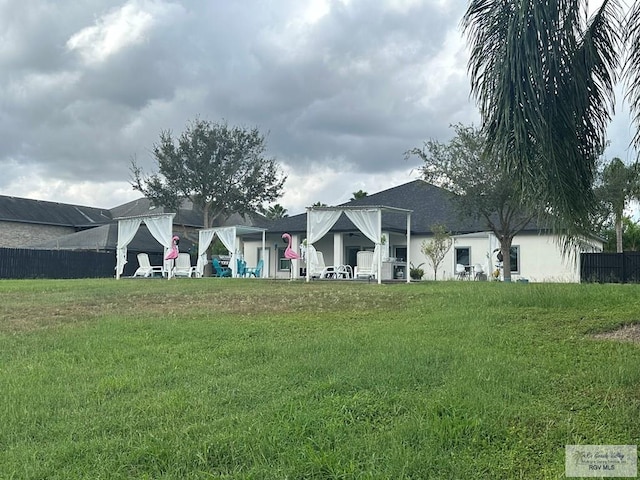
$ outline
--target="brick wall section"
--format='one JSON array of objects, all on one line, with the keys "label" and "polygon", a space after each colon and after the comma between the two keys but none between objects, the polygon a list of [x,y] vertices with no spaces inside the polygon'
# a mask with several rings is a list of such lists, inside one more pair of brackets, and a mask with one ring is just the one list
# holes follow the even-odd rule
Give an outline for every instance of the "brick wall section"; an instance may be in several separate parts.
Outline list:
[{"label": "brick wall section", "polygon": [[54,226],[0,221],[0,247],[18,248],[40,243],[76,232],[73,227]]}]

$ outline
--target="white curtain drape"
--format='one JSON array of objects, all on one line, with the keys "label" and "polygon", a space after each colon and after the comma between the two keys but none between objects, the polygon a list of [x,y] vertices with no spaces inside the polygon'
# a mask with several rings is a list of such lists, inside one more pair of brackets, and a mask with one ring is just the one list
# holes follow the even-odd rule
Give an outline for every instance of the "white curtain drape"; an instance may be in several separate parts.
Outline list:
[{"label": "white curtain drape", "polygon": [[[173,216],[163,215],[161,216],[144,217],[143,220],[152,235],[164,248],[164,253],[163,258],[166,256],[172,244],[173,228]],[[172,274],[173,261],[166,261],[165,259],[164,264],[168,278],[171,278]]]},{"label": "white curtain drape", "polygon": [[381,225],[379,219],[379,210],[344,210],[347,216],[361,232],[365,234],[365,236],[375,244],[380,244],[380,239]]},{"label": "white curtain drape", "polygon": [[232,271],[232,275],[234,278],[236,273],[237,267],[237,257],[235,244],[236,236],[236,227],[225,227],[215,230],[218,237],[230,253],[231,257],[229,267]]},{"label": "white curtain drape", "polygon": [[318,271],[320,267],[320,261],[319,263],[316,250],[314,246],[309,244],[306,248],[306,258],[307,268],[311,274],[312,274]]},{"label": "white curtain drape", "polygon": [[142,221],[142,218],[133,218],[129,219],[123,219],[118,221],[118,238],[116,252],[116,278],[119,278],[123,271],[124,267],[127,262],[127,246],[133,239]]},{"label": "white curtain drape", "polygon": [[374,249],[373,264],[372,268],[378,271],[377,278],[380,283],[380,269],[381,265],[380,261],[381,251],[381,215],[379,209],[371,209],[369,210],[345,210],[345,214],[366,237],[374,243],[375,247]]},{"label": "white curtain drape", "polygon": [[209,229],[205,230],[200,230],[199,233],[198,254],[198,258],[196,268],[196,276],[201,277],[204,273],[204,268],[207,260],[206,253],[216,233],[216,229]]},{"label": "white curtain drape", "polygon": [[[155,217],[148,217],[143,219],[144,222],[152,235],[164,248],[164,253],[163,258],[166,256],[172,244],[172,236],[173,218],[166,216],[157,216]],[[169,278],[172,274],[172,269],[173,263],[170,264],[165,261],[165,269]]]},{"label": "white curtain drape", "polygon": [[143,218],[143,220],[152,235],[165,249],[165,256],[172,243],[172,236],[173,218],[165,215],[163,216],[159,216]]},{"label": "white curtain drape", "polygon": [[309,228],[307,240],[308,244],[312,244],[324,237],[337,221],[342,213],[342,210],[332,210],[328,211],[322,210],[311,210],[308,214],[308,226]]}]

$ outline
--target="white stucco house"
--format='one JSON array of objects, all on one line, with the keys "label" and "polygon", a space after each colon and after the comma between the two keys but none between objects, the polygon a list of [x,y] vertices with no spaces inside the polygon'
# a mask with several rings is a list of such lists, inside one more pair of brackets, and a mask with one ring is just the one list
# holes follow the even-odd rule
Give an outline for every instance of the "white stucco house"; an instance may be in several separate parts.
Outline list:
[{"label": "white stucco house", "polygon": [[[454,207],[452,193],[420,180],[416,180],[327,210],[372,208],[381,210],[381,235],[384,239],[382,280],[407,278],[408,270],[401,265],[422,265],[425,279],[434,279],[433,270],[421,250],[421,244],[432,237],[431,227],[436,224],[444,225],[453,237],[453,245],[438,268],[438,280],[456,279],[456,264],[464,265],[473,272],[473,265],[481,265],[489,280],[496,268],[499,242],[481,221],[460,218]],[[532,224],[514,238],[512,246],[512,280],[525,279],[531,282],[580,282],[579,250],[564,255],[559,236]],[[270,278],[290,278],[290,261],[284,257],[286,245],[280,236],[286,232],[292,236],[292,248],[299,252],[300,246],[308,236],[308,212],[274,221],[267,225],[266,246],[263,253],[262,239],[247,237],[239,240],[238,246],[248,264],[254,264],[262,257],[266,266],[264,275]],[[343,214],[320,239],[312,243],[316,250],[322,252],[326,265],[349,265],[355,268],[357,251],[374,250],[375,244]],[[294,260],[293,278],[305,278],[305,261]],[[588,242],[588,251],[602,251],[602,242],[595,237]]]}]

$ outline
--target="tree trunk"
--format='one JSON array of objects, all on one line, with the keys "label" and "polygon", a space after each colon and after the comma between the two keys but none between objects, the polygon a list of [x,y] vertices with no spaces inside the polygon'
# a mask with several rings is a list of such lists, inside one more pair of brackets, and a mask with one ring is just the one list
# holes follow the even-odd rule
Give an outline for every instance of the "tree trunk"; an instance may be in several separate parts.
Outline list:
[{"label": "tree trunk", "polygon": [[[207,253],[205,258],[206,258],[203,271],[203,277],[210,277],[212,274],[212,267],[208,253]],[[207,203],[204,208],[203,217],[203,228],[206,229],[210,228],[209,223],[210,223],[209,216],[209,206]]]},{"label": "tree trunk", "polygon": [[510,251],[512,240],[511,238],[505,238],[501,240],[501,253],[503,257],[503,279],[506,283],[511,281]]},{"label": "tree trunk", "polygon": [[616,241],[616,249],[617,253],[623,253],[623,227],[622,216],[618,216],[620,217],[616,217],[615,223]]}]

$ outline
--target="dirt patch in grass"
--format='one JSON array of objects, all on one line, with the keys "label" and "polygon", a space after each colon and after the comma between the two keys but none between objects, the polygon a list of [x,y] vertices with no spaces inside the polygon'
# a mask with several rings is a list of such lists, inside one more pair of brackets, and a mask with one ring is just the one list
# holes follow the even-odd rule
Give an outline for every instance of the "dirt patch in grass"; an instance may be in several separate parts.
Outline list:
[{"label": "dirt patch in grass", "polygon": [[635,343],[640,344],[640,323],[624,325],[617,329],[609,332],[605,332],[594,335],[595,338],[600,339],[605,339],[621,341],[626,342],[631,342]]}]

